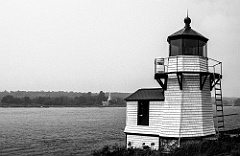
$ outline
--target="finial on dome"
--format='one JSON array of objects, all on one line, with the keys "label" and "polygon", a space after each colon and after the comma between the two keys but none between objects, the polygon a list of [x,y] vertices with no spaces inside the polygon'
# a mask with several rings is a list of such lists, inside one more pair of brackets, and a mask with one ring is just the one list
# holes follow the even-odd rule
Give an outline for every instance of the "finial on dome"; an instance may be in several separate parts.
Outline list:
[{"label": "finial on dome", "polygon": [[187,11],[187,17],[185,19],[184,17],[185,28],[190,28],[191,19],[188,17],[188,10]]}]

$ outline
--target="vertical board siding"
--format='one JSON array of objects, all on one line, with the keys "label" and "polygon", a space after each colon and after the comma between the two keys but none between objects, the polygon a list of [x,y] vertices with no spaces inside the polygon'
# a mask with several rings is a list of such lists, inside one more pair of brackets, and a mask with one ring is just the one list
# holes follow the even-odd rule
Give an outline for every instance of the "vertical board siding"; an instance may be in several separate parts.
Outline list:
[{"label": "vertical board siding", "polygon": [[140,148],[144,147],[143,146],[144,143],[146,147],[147,146],[151,147],[151,149],[157,149],[155,150],[159,149],[159,137],[149,136],[133,135],[127,135],[127,144],[129,144],[129,141],[132,147]]}]

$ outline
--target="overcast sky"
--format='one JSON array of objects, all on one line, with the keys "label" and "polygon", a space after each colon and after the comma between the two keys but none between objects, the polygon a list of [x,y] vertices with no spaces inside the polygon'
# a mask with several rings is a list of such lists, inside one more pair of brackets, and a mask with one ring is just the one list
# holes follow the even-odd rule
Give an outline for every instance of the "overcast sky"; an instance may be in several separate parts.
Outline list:
[{"label": "overcast sky", "polygon": [[194,0],[190,1],[184,0],[180,1],[176,0],[0,0],[0,90],[14,91],[18,90],[33,91],[57,91],[98,92],[102,90],[105,92],[133,92],[139,88],[150,87],[159,87],[158,83],[154,80],[154,57],[168,57],[168,49],[167,36],[184,27],[183,19],[186,17],[187,8],[192,21],[191,27],[202,34],[209,39],[208,46],[208,57],[223,61],[223,96],[240,96],[240,0]]}]

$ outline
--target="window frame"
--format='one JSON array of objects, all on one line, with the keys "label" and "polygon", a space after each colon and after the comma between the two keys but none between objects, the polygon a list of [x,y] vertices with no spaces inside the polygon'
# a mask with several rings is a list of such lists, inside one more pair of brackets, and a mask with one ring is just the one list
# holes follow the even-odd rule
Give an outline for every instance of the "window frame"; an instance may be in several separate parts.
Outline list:
[{"label": "window frame", "polygon": [[150,102],[146,100],[140,100],[142,101],[138,101],[137,114],[137,125],[148,126],[149,126],[149,104]]}]

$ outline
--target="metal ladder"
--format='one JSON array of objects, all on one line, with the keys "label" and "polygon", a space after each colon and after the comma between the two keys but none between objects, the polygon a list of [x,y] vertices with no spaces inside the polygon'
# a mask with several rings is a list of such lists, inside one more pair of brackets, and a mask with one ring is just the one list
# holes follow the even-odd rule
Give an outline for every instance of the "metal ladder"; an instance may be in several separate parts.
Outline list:
[{"label": "metal ladder", "polygon": [[215,97],[216,113],[217,127],[217,131],[218,135],[221,131],[224,131],[224,118],[223,107],[222,98],[222,94],[221,79],[219,81],[215,82],[214,91],[215,89]]}]

